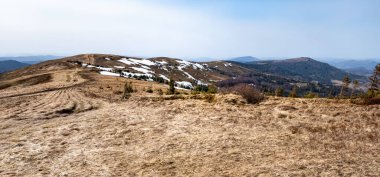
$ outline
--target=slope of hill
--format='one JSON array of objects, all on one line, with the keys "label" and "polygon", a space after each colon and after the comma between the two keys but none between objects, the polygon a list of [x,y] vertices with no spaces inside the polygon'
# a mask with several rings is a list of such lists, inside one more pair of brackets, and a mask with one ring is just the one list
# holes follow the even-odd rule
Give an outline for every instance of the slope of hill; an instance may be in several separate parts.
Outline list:
[{"label": "slope of hill", "polygon": [[29,64],[23,63],[13,60],[3,60],[5,61],[0,61],[0,73],[4,73],[7,72],[21,68],[28,66],[29,66]]},{"label": "slope of hill", "polygon": [[[89,70],[94,70],[103,75],[118,77],[124,77],[168,83],[170,78],[176,81],[176,86],[188,89],[194,88],[198,84],[216,84],[221,87],[237,84],[240,82],[254,85],[259,89],[266,92],[273,93],[276,88],[281,87],[285,89],[285,95],[289,94],[293,86],[297,85],[300,96],[312,91],[324,97],[331,93],[335,95],[339,93],[339,88],[335,86],[331,82],[323,82],[326,76],[324,72],[329,73],[339,80],[339,72],[343,77],[345,73],[326,64],[328,72],[324,71],[324,67],[317,66],[321,63],[305,58],[280,61],[262,61],[252,64],[240,63],[231,61],[197,62],[190,62],[179,59],[163,57],[150,58],[146,59],[125,56],[96,54],[85,54],[45,62],[12,72],[6,74],[0,75],[0,81],[19,77],[21,75],[35,74],[57,69],[62,70],[62,69],[85,68]],[[294,74],[294,71],[288,69],[295,69],[299,72]],[[263,63],[270,63],[265,66],[263,68]],[[303,69],[307,67],[313,68],[311,69]],[[309,73],[314,71],[314,75]]]},{"label": "slope of hill", "polygon": [[[166,90],[167,85],[120,77],[112,77],[99,74],[98,70],[81,66],[66,59],[50,61],[18,70],[5,75],[0,83],[6,82],[9,86],[0,90],[0,176],[282,176],[377,176],[380,172],[380,165],[378,159],[380,132],[379,105],[362,106],[351,104],[348,100],[285,98],[267,97],[264,102],[256,105],[245,104],[241,97],[233,94],[216,94],[214,99],[210,101],[201,98],[207,94],[193,95],[182,89],[178,95],[160,94],[159,89]],[[121,99],[125,82],[132,82],[135,91],[128,100]],[[149,62],[157,63],[165,59],[155,59],[151,61],[126,59],[125,62],[143,62],[148,65],[134,64],[130,67],[154,66]],[[164,60],[168,62],[181,66],[181,61]],[[87,55],[72,57],[72,60],[80,58],[87,60]],[[143,89],[152,87],[153,93],[148,93]],[[192,68],[194,64],[189,64],[186,69]],[[216,63],[221,67],[226,63]],[[111,60],[104,61],[111,64]]]},{"label": "slope of hill", "polygon": [[79,62],[83,67],[92,68],[96,68],[102,71],[101,74],[118,76],[118,74],[127,77],[146,77],[150,78],[155,77],[160,77],[167,81],[171,78],[177,81],[185,82],[189,85],[193,85],[197,83],[209,83],[218,81],[241,75],[250,71],[250,70],[238,65],[234,65],[228,62],[221,61],[209,62],[201,62],[199,63],[186,61],[181,59],[162,57],[158,57],[145,59],[133,57],[112,55],[104,55],[98,54],[94,55],[90,54],[91,55],[81,55],[65,58],[63,60],[74,62]]},{"label": "slope of hill", "polygon": [[[82,55],[65,58],[65,60],[73,62],[79,62],[83,67],[99,69],[101,74],[119,77],[120,76],[131,78],[138,78],[156,80],[157,77],[167,81],[171,78],[176,81],[179,87],[188,88],[192,88],[196,85],[203,84],[208,84],[218,82],[222,82],[225,80],[237,79],[231,82],[241,81],[240,77],[249,78],[249,84],[253,84],[264,91],[272,92],[278,87],[283,87],[286,93],[289,93],[293,85],[298,85],[300,88],[300,93],[303,94],[310,90],[318,92],[323,96],[327,96],[329,91],[335,92],[336,89],[329,86],[318,84],[309,84],[310,81],[306,79],[302,74],[299,78],[275,72],[264,73],[259,69],[249,67],[245,64],[230,61],[230,62],[225,61],[203,62],[196,63],[174,58],[160,57],[144,59],[132,57],[109,55]],[[220,87],[226,84],[218,84]],[[308,66],[310,63],[306,63]]]},{"label": "slope of hill", "polygon": [[291,78],[297,80],[309,82],[317,82],[325,84],[332,84],[332,80],[341,80],[345,75],[349,75],[353,79],[357,79],[365,82],[366,78],[364,77],[351,74],[331,66],[325,63],[319,62],[310,58],[304,57],[299,58],[289,59],[283,60],[261,61],[252,62],[239,64],[242,66],[249,68],[254,69],[261,72],[273,74]]}]

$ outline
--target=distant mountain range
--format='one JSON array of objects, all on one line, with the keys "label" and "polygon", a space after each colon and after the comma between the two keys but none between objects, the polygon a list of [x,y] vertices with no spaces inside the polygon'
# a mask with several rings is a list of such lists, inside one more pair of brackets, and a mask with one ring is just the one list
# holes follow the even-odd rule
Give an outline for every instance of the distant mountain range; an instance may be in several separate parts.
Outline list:
[{"label": "distant mountain range", "polygon": [[257,61],[259,61],[259,59],[255,57],[249,56],[242,56],[244,57],[239,57],[228,59],[230,61],[238,62],[243,63],[247,63]]},{"label": "distant mountain range", "polygon": [[327,60],[323,60],[327,63],[338,68],[342,69],[359,68],[359,67],[364,68],[368,70],[373,70],[378,63],[380,63],[380,59],[378,60],[341,60],[336,60],[331,59]]},{"label": "distant mountain range", "polygon": [[320,59],[323,61],[333,66],[346,71],[350,73],[358,75],[367,76],[371,75],[375,67],[379,62],[380,64],[380,59],[376,60],[377,59],[363,60],[355,60],[331,59]]},{"label": "distant mountain range", "polygon": [[356,68],[352,68],[342,69],[345,71],[349,73],[358,75],[363,76],[369,77],[370,76],[373,74],[373,70],[370,70],[364,67],[354,67]]},{"label": "distant mountain range", "polygon": [[9,57],[0,57],[0,73],[8,72],[31,65],[40,63],[41,62],[48,60],[52,60],[62,58],[64,58],[60,56],[46,55],[41,55],[39,56],[29,56]]},{"label": "distant mountain range", "polygon": [[3,73],[18,69],[31,65],[29,64],[20,62],[13,60],[3,60],[5,61],[0,61],[0,73]]},{"label": "distant mountain range", "polygon": [[31,64],[35,64],[39,63],[43,61],[56,59],[63,58],[62,56],[44,55],[39,55],[37,56],[26,56],[8,57],[0,57],[0,61],[9,60],[13,60],[18,61],[24,63]]}]

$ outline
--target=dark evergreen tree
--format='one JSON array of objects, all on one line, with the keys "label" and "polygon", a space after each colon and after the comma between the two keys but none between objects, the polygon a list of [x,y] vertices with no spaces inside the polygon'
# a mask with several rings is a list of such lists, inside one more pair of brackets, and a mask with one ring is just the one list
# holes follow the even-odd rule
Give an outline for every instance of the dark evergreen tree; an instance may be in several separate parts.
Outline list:
[{"label": "dark evergreen tree", "polygon": [[172,79],[170,79],[169,83],[169,87],[168,94],[174,94],[175,92],[175,81]]}]

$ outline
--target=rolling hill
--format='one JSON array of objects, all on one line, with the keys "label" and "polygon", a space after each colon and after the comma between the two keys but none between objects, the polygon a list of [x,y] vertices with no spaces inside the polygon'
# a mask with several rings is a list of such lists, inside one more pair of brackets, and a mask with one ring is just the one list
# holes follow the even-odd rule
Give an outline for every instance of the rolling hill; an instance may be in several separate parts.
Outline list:
[{"label": "rolling hill", "polygon": [[[166,58],[139,59],[131,57],[107,55],[82,55],[56,60],[48,61],[0,75],[0,176],[282,176],[377,176],[380,172],[380,165],[378,159],[380,132],[380,105],[355,105],[344,99],[323,99],[288,98],[267,96],[265,100],[257,104],[247,104],[241,96],[229,93],[207,94],[190,93],[188,90],[178,89],[174,96],[163,93],[169,88],[165,84],[134,79],[126,77],[114,77],[102,74],[116,74],[112,70],[121,69],[134,74],[168,74],[164,68],[175,73],[177,78],[190,79],[185,73],[197,78],[196,73],[206,74],[211,78],[228,78],[233,79],[232,75],[248,72],[255,72],[245,77],[267,79],[272,82],[280,82],[280,76],[262,74],[229,62],[189,63],[181,60]],[[132,83],[134,91],[127,100],[122,98],[125,83]],[[210,79],[199,76],[205,82]],[[152,88],[152,92],[147,92],[145,88]],[[281,82],[294,82],[289,79]]]},{"label": "rolling hill", "polygon": [[[18,77],[22,75],[41,73],[52,70],[57,70],[76,68],[82,68],[95,71],[102,75],[118,77],[132,78],[140,80],[156,81],[164,83],[168,83],[170,78],[176,81],[176,86],[187,89],[191,89],[200,84],[215,84],[221,87],[231,86],[235,84],[244,83],[253,85],[264,92],[273,93],[276,88],[280,87],[284,88],[286,95],[290,93],[291,89],[297,85],[299,94],[303,95],[310,91],[317,93],[321,96],[326,96],[330,93],[335,95],[339,93],[339,88],[337,84],[335,87],[331,80],[340,80],[347,73],[324,63],[319,62],[309,58],[302,58],[274,61],[260,61],[245,63],[230,61],[191,62],[180,59],[164,57],[147,58],[147,59],[126,56],[97,54],[83,54],[44,62],[22,69],[12,72],[0,75],[0,81]],[[366,78],[350,74],[351,79],[362,79],[362,84]]]},{"label": "rolling hill", "polygon": [[[278,75],[290,78],[301,81],[310,82],[317,82],[325,84],[332,84],[332,80],[341,80],[346,74],[352,79],[356,79],[362,82],[366,81],[365,77],[352,74],[348,73],[344,71],[329,65],[330,64],[320,62],[316,60],[310,58],[304,57],[300,57],[302,58],[297,58],[282,60],[258,61],[247,63],[240,63],[241,66],[248,68],[253,69],[260,72]],[[239,64],[238,62],[233,64]]]},{"label": "rolling hill", "polygon": [[5,61],[0,61],[0,73],[4,73],[7,72],[21,68],[28,66],[30,65],[25,63],[24,63],[13,60],[3,60]]}]

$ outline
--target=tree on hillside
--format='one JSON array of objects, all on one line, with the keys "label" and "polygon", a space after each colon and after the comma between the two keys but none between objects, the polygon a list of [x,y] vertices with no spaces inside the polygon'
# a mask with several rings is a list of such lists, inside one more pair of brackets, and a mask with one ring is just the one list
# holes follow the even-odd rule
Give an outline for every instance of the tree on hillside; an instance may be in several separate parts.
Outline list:
[{"label": "tree on hillside", "polygon": [[353,88],[351,93],[351,97],[353,97],[355,93],[355,91],[359,88],[359,84],[358,80],[354,80],[353,83]]},{"label": "tree on hillside", "polygon": [[346,75],[345,75],[342,81],[341,91],[340,93],[340,97],[344,97],[345,96],[347,91],[349,87],[349,85],[351,82],[350,78]]},{"label": "tree on hillside", "polygon": [[380,64],[378,64],[375,68],[373,73],[372,76],[369,77],[370,83],[369,87],[369,91],[375,93],[380,91]]},{"label": "tree on hillside", "polygon": [[172,79],[170,79],[169,83],[169,87],[168,94],[174,94],[175,92],[175,81]]},{"label": "tree on hillside", "polygon": [[282,97],[284,94],[284,89],[282,87],[278,87],[275,91],[275,96]]},{"label": "tree on hillside", "polygon": [[297,87],[298,86],[294,85],[291,92],[290,91],[289,97],[295,98],[298,97],[297,91]]}]

